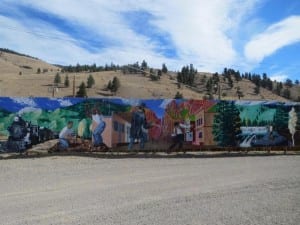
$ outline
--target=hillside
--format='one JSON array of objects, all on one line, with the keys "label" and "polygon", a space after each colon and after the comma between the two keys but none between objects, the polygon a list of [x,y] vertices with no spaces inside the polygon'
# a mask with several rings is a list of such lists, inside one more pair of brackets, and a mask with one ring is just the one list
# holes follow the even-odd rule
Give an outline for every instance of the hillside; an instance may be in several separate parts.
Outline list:
[{"label": "hillside", "polygon": [[[70,73],[63,73],[60,68],[34,58],[5,52],[1,52],[0,57],[0,96],[42,96],[51,97],[53,93],[53,83],[55,75],[59,73],[63,82],[67,74],[70,81],[70,87],[66,88],[62,84],[55,90],[54,95],[56,97],[72,96],[73,91],[72,84],[75,76],[76,93],[80,82],[87,82],[87,77],[91,74],[95,80],[95,85],[86,91],[89,97],[94,97],[113,96],[110,92],[105,90],[108,83],[114,77],[118,77],[122,85],[114,96],[128,98],[173,98],[177,92],[180,92],[184,98],[196,98],[201,99],[206,96],[205,85],[205,80],[213,75],[209,73],[197,73],[196,78],[197,84],[197,88],[192,88],[185,85],[178,86],[175,73],[171,73],[163,74],[160,80],[156,81],[152,81],[148,75],[144,76],[140,74],[123,74],[120,70],[114,71],[108,71],[89,73],[90,72]],[[254,90],[255,86],[252,82],[243,78],[240,82],[234,81],[232,89],[225,83],[220,83],[220,95],[222,99],[238,99],[237,92],[238,89],[242,91],[243,95],[242,99],[260,100],[264,99],[285,101],[286,99],[276,95],[267,89],[261,88],[259,94],[255,94]],[[218,91],[212,95],[216,99],[219,97]],[[294,87],[293,92],[297,94],[299,88]],[[40,69],[42,73],[36,73]]]}]

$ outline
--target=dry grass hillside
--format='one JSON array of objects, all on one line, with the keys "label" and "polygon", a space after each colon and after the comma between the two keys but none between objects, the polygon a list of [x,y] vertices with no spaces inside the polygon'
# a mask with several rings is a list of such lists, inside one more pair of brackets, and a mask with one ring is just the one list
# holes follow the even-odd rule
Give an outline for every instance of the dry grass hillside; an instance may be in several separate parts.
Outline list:
[{"label": "dry grass hillside", "polygon": [[[54,96],[59,97],[72,96],[73,92],[73,79],[75,76],[75,81],[76,93],[80,82],[87,82],[87,77],[91,74],[95,80],[95,85],[87,91],[89,97],[94,97],[113,96],[110,92],[105,90],[108,83],[114,77],[118,77],[120,81],[121,85],[115,96],[129,98],[173,98],[177,92],[180,92],[184,98],[194,98],[203,99],[206,93],[204,85],[198,85],[198,90],[182,85],[179,89],[176,80],[176,74],[172,73],[162,75],[161,79],[157,81],[151,81],[148,76],[128,74],[124,75],[121,71],[110,71],[90,73],[62,73],[59,67],[54,66],[40,60],[8,53],[1,52],[0,57],[0,96],[42,96],[51,97],[54,77],[59,72],[63,83],[66,75],[68,75],[70,82],[70,87],[66,88],[61,84],[58,89],[55,89]],[[222,99],[238,99],[236,92],[238,86],[245,96],[241,99],[261,100],[262,99],[279,100],[284,101],[285,99],[272,93],[271,91],[261,88],[258,95],[254,94],[254,89],[255,85],[248,80],[243,80],[238,82],[234,82],[234,87],[230,90],[226,84],[221,84],[220,92]],[[199,80],[212,75],[208,73],[197,73],[197,79]],[[41,68],[41,74],[37,73],[38,68]],[[218,92],[213,97],[218,99]]]},{"label": "dry grass hillside", "polygon": [[4,52],[0,52],[0,69],[1,75],[19,74],[21,71],[23,75],[29,75],[37,72],[37,69],[40,68],[42,72],[44,70],[42,69],[48,70],[57,71],[59,68],[37,59],[32,58]]}]

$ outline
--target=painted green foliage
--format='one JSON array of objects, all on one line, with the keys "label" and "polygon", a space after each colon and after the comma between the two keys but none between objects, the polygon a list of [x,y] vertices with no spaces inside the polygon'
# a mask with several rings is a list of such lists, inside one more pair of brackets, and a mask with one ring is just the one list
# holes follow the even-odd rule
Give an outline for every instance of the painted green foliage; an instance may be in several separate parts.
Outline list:
[{"label": "painted green foliage", "polygon": [[[89,127],[91,123],[91,115],[92,109],[97,108],[105,116],[110,116],[114,112],[126,112],[131,108],[127,105],[121,105],[101,100],[88,99],[85,101],[80,103],[65,107],[59,108],[55,110],[48,110],[36,109],[31,111],[23,112],[22,117],[25,121],[29,121],[34,125],[38,125],[42,127],[48,128],[55,132],[59,132],[66,125],[68,121],[73,121],[74,125],[76,132],[80,124],[82,136],[86,138],[91,136],[90,132]],[[16,114],[8,112],[1,108],[0,113],[0,135],[8,136],[8,132],[7,129],[11,124]]]},{"label": "painted green foliage", "polygon": [[214,118],[213,125],[213,129],[214,141],[220,146],[236,146],[238,140],[238,136],[241,132],[240,128],[241,126],[241,120],[239,115],[239,111],[235,105],[234,102],[226,101],[220,101],[216,106],[216,112],[217,112]]}]

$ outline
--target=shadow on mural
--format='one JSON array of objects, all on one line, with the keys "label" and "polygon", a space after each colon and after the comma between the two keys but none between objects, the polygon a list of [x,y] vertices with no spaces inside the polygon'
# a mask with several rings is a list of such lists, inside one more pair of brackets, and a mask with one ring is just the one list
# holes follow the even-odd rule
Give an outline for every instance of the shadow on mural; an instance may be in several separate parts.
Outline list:
[{"label": "shadow on mural", "polygon": [[[93,124],[93,111],[97,110],[105,124],[104,130],[101,134],[102,142],[111,148],[132,143],[142,142],[140,146],[135,148],[154,145],[166,148],[180,147],[184,144],[202,147],[207,146],[239,146],[239,147],[300,145],[300,103],[269,101],[232,101],[198,100],[150,99],[145,100],[139,99],[119,99],[65,98],[61,99],[51,98],[18,98],[0,97],[0,136],[2,141],[12,140],[19,141],[24,145],[30,145],[58,137],[62,129],[72,120],[74,133],[79,138],[92,140],[94,131]],[[140,110],[141,115],[140,122],[137,122],[136,116]]]}]

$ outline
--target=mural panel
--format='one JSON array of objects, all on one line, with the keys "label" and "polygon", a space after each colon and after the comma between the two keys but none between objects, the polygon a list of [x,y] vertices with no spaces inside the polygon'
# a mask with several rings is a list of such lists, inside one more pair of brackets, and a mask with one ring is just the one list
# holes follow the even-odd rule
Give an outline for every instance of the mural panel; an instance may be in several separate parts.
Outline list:
[{"label": "mural panel", "polygon": [[14,149],[25,149],[35,144],[51,139],[58,138],[63,139],[62,130],[66,131],[69,125],[72,135],[90,141],[95,145],[104,144],[109,148],[127,145],[129,149],[134,148],[151,148],[154,144],[157,148],[168,149],[182,148],[183,144],[201,148],[207,146],[238,146],[243,148],[261,146],[287,146],[300,145],[299,119],[300,115],[300,103],[290,102],[264,101],[227,101],[205,100],[143,99],[96,98],[21,98],[0,97],[0,140],[8,143],[8,147]]}]

